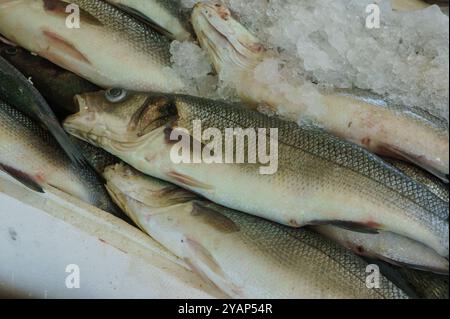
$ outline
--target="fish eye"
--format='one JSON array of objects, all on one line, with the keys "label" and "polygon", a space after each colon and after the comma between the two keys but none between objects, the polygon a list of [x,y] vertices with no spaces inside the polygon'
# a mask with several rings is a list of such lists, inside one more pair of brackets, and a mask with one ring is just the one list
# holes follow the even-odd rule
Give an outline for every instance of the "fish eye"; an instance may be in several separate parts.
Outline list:
[{"label": "fish eye", "polygon": [[16,47],[7,47],[4,51],[6,54],[12,56],[17,54],[18,50]]},{"label": "fish eye", "polygon": [[107,100],[108,101],[112,103],[117,103],[121,102],[125,100],[128,94],[126,90],[118,88],[114,88],[107,90],[105,93],[105,97]]}]

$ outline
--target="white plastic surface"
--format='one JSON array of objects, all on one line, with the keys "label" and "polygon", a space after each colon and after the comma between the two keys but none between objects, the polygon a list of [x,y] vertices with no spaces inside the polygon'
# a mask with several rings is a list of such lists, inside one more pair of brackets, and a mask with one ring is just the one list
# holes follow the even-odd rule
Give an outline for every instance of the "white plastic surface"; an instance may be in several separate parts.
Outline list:
[{"label": "white plastic surface", "polygon": [[[220,293],[203,282],[197,275],[186,269],[183,263],[139,230],[103,212],[68,197],[63,199],[53,193],[39,194],[29,190],[13,181],[0,172],[0,297],[61,298],[202,298],[223,297]],[[76,265],[79,269],[79,288],[67,288],[66,282],[68,277],[76,275],[72,268],[70,273],[65,272],[68,265]],[[69,280],[69,287],[73,286],[77,281]]]}]

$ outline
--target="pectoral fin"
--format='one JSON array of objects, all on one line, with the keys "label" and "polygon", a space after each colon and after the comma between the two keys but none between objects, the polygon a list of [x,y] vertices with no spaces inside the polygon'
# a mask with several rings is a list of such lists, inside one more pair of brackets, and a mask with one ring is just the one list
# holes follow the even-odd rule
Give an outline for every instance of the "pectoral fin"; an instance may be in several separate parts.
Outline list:
[{"label": "pectoral fin", "polygon": [[240,289],[229,279],[215,259],[205,247],[193,239],[186,238],[185,241],[188,257],[184,259],[192,269],[195,272],[201,276],[205,280],[213,284],[232,298],[238,298],[242,295]]},{"label": "pectoral fin", "polygon": [[208,190],[213,188],[212,186],[199,181],[189,176],[173,171],[170,172],[166,174],[171,178],[172,178],[181,184],[190,187],[204,189]]}]

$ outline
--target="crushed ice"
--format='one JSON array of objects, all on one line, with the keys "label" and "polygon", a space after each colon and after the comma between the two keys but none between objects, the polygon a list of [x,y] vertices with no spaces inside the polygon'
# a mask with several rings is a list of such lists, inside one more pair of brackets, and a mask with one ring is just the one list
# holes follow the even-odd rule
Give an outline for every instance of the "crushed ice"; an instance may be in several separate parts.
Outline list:
[{"label": "crushed ice", "polygon": [[[239,21],[255,34],[270,49],[277,52],[277,56],[265,60],[255,69],[255,80],[270,81],[272,89],[299,90],[292,96],[306,98],[306,92],[311,92],[309,97],[319,94],[311,82],[317,83],[326,88],[358,88],[370,90],[396,103],[421,107],[448,120],[449,86],[449,18],[435,5],[423,10],[408,12],[400,12],[392,10],[390,0],[377,0],[381,10],[381,25],[379,29],[370,29],[366,27],[367,5],[374,2],[369,0],[269,0],[220,0],[223,4],[230,8]],[[213,76],[205,55],[196,44],[173,42],[172,51],[175,71],[189,82],[186,93],[211,97],[236,99],[235,94],[228,83],[226,75]],[[192,0],[182,0],[184,6],[190,8],[198,1]]]}]

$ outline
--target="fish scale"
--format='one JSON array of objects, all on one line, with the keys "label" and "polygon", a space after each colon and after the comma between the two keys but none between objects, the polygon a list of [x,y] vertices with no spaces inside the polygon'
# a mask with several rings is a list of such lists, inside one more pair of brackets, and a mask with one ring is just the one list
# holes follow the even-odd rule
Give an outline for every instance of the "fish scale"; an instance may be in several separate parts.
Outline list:
[{"label": "fish scale", "polygon": [[[218,204],[294,227],[319,224],[334,224],[371,232],[378,230],[389,231],[418,241],[432,248],[444,256],[448,256],[448,204],[423,186],[359,146],[339,139],[319,129],[309,126],[300,127],[293,123],[270,117],[235,104],[181,95],[151,95],[132,93],[125,100],[115,104],[107,101],[102,92],[78,96],[77,100],[80,105],[80,113],[67,118],[64,125],[69,133],[103,148],[144,173],[176,184],[199,194]],[[203,129],[216,128],[223,132],[227,128],[278,128],[278,171],[272,175],[262,175],[258,173],[258,164],[248,163],[228,165],[220,164],[175,164],[170,157],[172,145],[164,132],[168,126],[185,128],[192,133],[193,120],[200,120]]]},{"label": "fish scale", "polygon": [[130,16],[104,1],[100,0],[71,0],[67,2],[79,5],[81,9],[91,14],[105,26],[114,31],[113,35],[116,36],[118,41],[125,40],[132,45],[133,48],[146,53],[156,62],[166,66],[170,66],[170,40],[149,28],[139,21],[130,17]]},{"label": "fish scale", "polygon": [[[171,203],[171,192],[165,192],[162,197],[159,192],[149,193],[146,189],[177,189],[176,187],[141,174],[125,166],[107,167],[105,174],[108,184],[108,188],[121,207],[149,234],[181,258],[193,258],[191,266],[195,272],[200,272],[231,297],[250,298],[385,298],[393,299],[408,298],[406,294],[394,284],[381,275],[379,289],[371,289],[366,286],[368,264],[350,252],[329,240],[306,229],[294,229],[236,211],[196,198],[186,198],[184,202],[177,200]],[[191,242],[196,249],[192,250],[186,242]],[[202,265],[194,260],[204,260]],[[175,240],[175,238],[185,238],[186,240]]]},{"label": "fish scale", "polygon": [[124,11],[136,16],[157,30],[171,38],[181,41],[184,41],[192,37],[189,31],[188,22],[189,18],[185,14],[180,0],[148,0],[144,1],[138,0],[105,0]]},{"label": "fish scale", "polygon": [[108,212],[112,213],[121,218],[125,217],[121,211],[113,204],[96,174],[87,168],[81,169],[73,164],[60,148],[53,137],[33,120],[29,118],[13,107],[0,100],[0,166],[15,178],[22,182],[24,176],[36,183],[45,190],[46,185],[50,185],[69,194]]},{"label": "fish scale", "polygon": [[402,161],[391,159],[385,159],[387,162],[404,173],[425,186],[443,200],[449,203],[449,190],[448,186],[436,177],[419,168],[415,166]]},{"label": "fish scale", "polygon": [[[240,127],[247,128],[251,127],[266,128],[277,127],[279,130],[280,142],[286,145],[296,147],[303,151],[331,162],[345,168],[350,169],[387,186],[412,200],[423,208],[429,210],[431,214],[437,213],[439,218],[448,218],[447,204],[439,199],[426,188],[416,183],[405,175],[399,174],[377,157],[355,145],[348,143],[324,133],[322,130],[311,127],[306,130],[300,128],[294,123],[279,121],[248,109],[230,104],[228,108],[218,103],[211,103],[207,100],[194,99],[187,96],[183,96],[178,99],[183,103],[189,104],[190,118],[201,119],[206,127]],[[188,121],[182,125],[187,128],[192,129]],[[218,125],[221,119],[227,121],[222,125]],[[196,103],[205,103],[198,108]],[[245,119],[256,119],[250,122]],[[213,117],[217,114],[221,115],[217,118]]]},{"label": "fish scale", "polygon": [[[154,30],[146,24],[102,0],[76,0],[72,1],[54,0],[0,0],[0,33],[6,38],[32,52],[80,76],[98,86],[104,88],[121,88],[149,92],[153,91],[172,92],[181,91],[185,84],[179,75],[171,70],[170,51],[170,40]],[[80,27],[69,28],[66,23],[70,13],[66,11],[69,4],[78,5],[80,14]],[[21,19],[25,14],[28,19]]]},{"label": "fish scale", "polygon": [[434,251],[424,245],[405,237],[399,236],[395,234],[387,232],[381,232],[378,234],[364,234],[355,232],[332,226],[323,225],[325,226],[316,226],[312,227],[313,230],[338,243],[356,254],[385,261],[394,265],[399,265],[410,268],[433,272],[440,274],[448,275],[449,265],[448,260],[438,254]]}]

